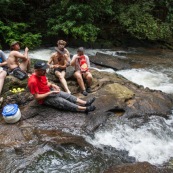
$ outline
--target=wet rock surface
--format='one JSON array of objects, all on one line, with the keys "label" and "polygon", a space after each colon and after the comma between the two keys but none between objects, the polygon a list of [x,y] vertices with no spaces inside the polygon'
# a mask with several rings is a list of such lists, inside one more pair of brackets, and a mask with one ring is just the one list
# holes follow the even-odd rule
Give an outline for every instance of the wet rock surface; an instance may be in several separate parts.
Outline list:
[{"label": "wet rock surface", "polygon": [[157,168],[157,167],[150,164],[146,162],[141,162],[143,163],[126,164],[125,166],[123,165],[118,166],[114,167],[111,168],[104,172],[105,173],[172,173],[172,170],[171,169],[163,168],[165,169],[161,168],[163,169]]},{"label": "wet rock surface", "polygon": [[121,58],[121,57],[108,55],[101,53],[97,52],[95,56],[90,57],[90,61],[95,64],[106,67],[109,67],[115,70],[118,70],[127,69],[131,68],[130,64],[127,62],[126,62],[122,59]]},{"label": "wet rock surface", "polygon": [[[79,88],[76,82],[72,76],[73,70],[71,67],[68,76],[68,85],[73,94],[86,100],[92,97],[96,97],[94,104],[96,106],[96,110],[88,114],[77,112],[71,112],[58,110],[50,107],[38,105],[29,92],[27,86],[27,80],[21,81],[11,76],[7,76],[3,90],[4,101],[3,106],[4,106],[10,103],[14,103],[18,104],[22,114],[21,120],[15,124],[6,124],[1,115],[0,128],[0,141],[1,157],[9,158],[8,157],[10,147],[14,153],[22,153],[26,160],[28,161],[32,154],[33,159],[39,155],[33,156],[33,150],[37,150],[42,144],[56,145],[73,144],[82,147],[88,147],[90,151],[94,151],[94,148],[88,143],[85,140],[82,136],[90,135],[96,131],[100,125],[104,124],[110,115],[118,116],[126,118],[141,118],[145,120],[149,117],[155,115],[167,118],[171,112],[173,105],[173,100],[171,96],[160,91],[151,90],[135,84],[129,81],[121,76],[114,73],[100,72],[96,70],[91,70],[94,78],[92,86],[92,93],[85,97],[79,93]],[[142,169],[146,166],[146,170],[152,171],[153,169],[157,170],[157,168],[145,163],[138,163],[135,165],[124,165],[115,168],[117,171],[125,169],[127,173],[137,169]],[[25,89],[23,92],[15,93],[10,92],[10,90],[15,87],[24,87]],[[57,78],[49,72],[48,78],[53,82],[61,86]],[[123,161],[115,161],[112,165],[116,162],[119,164],[130,162],[127,158]],[[127,65],[122,68],[129,67],[128,63]],[[14,154],[14,158],[18,157]],[[3,163],[2,166],[6,169]],[[29,160],[27,166],[30,164]],[[135,162],[133,159],[130,161]]]}]

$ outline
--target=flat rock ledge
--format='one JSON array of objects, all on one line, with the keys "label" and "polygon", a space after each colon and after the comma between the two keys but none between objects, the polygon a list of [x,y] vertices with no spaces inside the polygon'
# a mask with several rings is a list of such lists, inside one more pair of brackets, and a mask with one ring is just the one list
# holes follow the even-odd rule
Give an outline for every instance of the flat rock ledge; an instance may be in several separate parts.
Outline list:
[{"label": "flat rock ledge", "polygon": [[[71,112],[58,110],[51,107],[43,106],[38,105],[31,94],[29,92],[27,86],[27,80],[21,81],[11,76],[6,77],[3,93],[4,101],[1,109],[1,113],[3,106],[10,103],[14,103],[18,104],[21,111],[22,117],[20,121],[15,124],[6,124],[1,115],[0,122],[0,149],[5,151],[5,149],[25,146],[34,141],[38,143],[43,140],[51,143],[60,144],[65,144],[70,143],[84,147],[84,146],[88,146],[92,148],[90,144],[88,144],[82,136],[85,135],[89,135],[95,131],[100,125],[104,124],[110,115],[129,119],[140,118],[146,121],[147,118],[151,116],[160,116],[165,118],[169,118],[169,116],[172,112],[173,102],[172,96],[165,93],[140,86],[129,81],[123,77],[115,73],[102,72],[92,69],[91,71],[94,78],[92,86],[92,92],[86,98],[81,94],[78,86],[74,78],[72,77],[73,69],[69,68],[71,72],[68,73],[68,85],[73,94],[85,100],[86,100],[92,97],[96,97],[94,104],[96,106],[96,110],[88,114],[77,112]],[[49,72],[48,78],[53,82],[61,86],[57,78]],[[10,90],[15,87],[25,88],[25,91],[13,94]],[[119,167],[115,167],[115,170],[123,173],[123,168]],[[144,164],[139,164],[140,170],[144,166],[150,167],[150,165]],[[134,170],[133,166],[129,166],[128,170]],[[128,166],[128,165],[124,167],[124,173]],[[111,171],[108,170],[106,173]],[[152,170],[153,168],[148,169]]]}]

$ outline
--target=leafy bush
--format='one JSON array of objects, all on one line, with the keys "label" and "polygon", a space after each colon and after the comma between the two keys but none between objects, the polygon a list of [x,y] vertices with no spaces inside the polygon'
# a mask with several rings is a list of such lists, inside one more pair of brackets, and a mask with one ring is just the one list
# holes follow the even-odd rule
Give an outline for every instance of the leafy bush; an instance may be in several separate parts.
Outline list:
[{"label": "leafy bush", "polygon": [[53,35],[59,35],[62,33],[64,33],[66,35],[70,35],[75,38],[79,38],[85,41],[90,41],[94,42],[96,40],[99,30],[99,28],[95,26],[94,22],[93,13],[94,15],[93,10],[89,5],[83,4],[76,4],[72,5],[68,8],[62,9],[64,8],[59,8],[62,10],[54,10],[57,9],[57,6],[55,5],[51,7],[53,12],[55,12],[50,16],[57,16],[55,17],[51,17],[47,20],[48,26],[48,30],[49,30],[48,34]]},{"label": "leafy bush", "polygon": [[167,23],[161,22],[161,20],[154,18],[152,14],[153,5],[152,2],[144,2],[146,3],[138,4],[132,4],[127,7],[122,6],[120,12],[119,18],[118,19],[120,23],[126,30],[129,33],[134,37],[138,38],[139,39],[160,40],[165,40],[170,37],[171,37],[171,29],[169,24]]},{"label": "leafy bush", "polygon": [[1,20],[0,23],[0,34],[3,39],[4,39],[7,44],[9,44],[13,41],[16,40],[20,42],[22,47],[26,46],[30,48],[31,49],[35,48],[39,46],[40,46],[41,42],[41,35],[39,33],[35,34],[26,31],[29,30],[29,26],[25,23],[9,23],[9,25],[4,25],[4,24]]}]

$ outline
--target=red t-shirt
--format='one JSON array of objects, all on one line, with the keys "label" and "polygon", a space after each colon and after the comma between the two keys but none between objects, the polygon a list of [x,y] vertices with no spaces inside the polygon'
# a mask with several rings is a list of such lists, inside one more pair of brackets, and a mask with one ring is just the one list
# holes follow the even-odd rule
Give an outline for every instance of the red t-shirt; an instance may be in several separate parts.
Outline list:
[{"label": "red t-shirt", "polygon": [[[49,86],[47,85],[48,83],[46,76],[38,76],[34,74],[32,74],[28,80],[28,85],[30,92],[30,93],[34,95],[35,94],[43,94],[49,92],[50,90]],[[38,101],[39,104],[43,104],[44,99],[43,101],[43,99]]]}]

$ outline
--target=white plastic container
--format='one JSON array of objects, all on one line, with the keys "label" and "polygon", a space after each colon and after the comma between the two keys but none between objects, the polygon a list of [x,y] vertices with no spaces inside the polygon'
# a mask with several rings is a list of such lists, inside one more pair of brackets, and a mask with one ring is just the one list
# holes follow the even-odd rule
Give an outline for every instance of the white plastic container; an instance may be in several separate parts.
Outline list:
[{"label": "white plastic container", "polygon": [[2,114],[4,119],[6,123],[15,123],[19,121],[21,117],[21,114],[20,109],[19,109],[17,104],[10,104],[6,105],[3,109],[3,111]]}]

